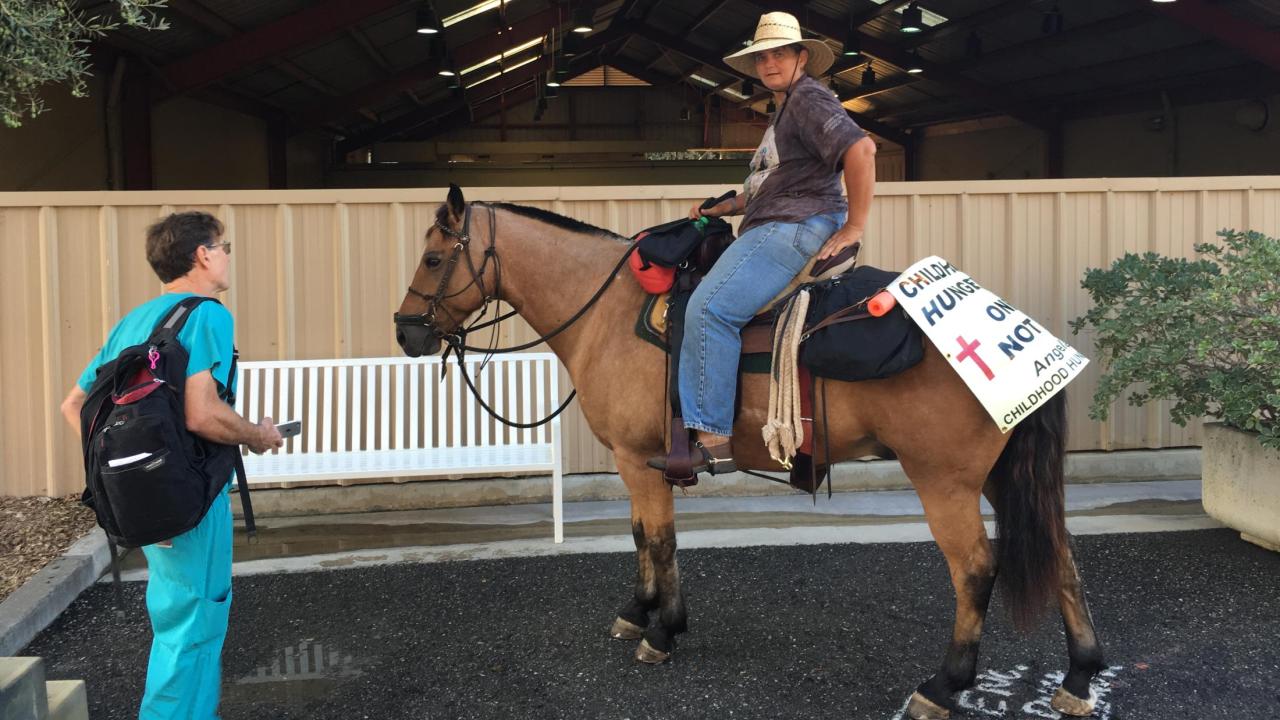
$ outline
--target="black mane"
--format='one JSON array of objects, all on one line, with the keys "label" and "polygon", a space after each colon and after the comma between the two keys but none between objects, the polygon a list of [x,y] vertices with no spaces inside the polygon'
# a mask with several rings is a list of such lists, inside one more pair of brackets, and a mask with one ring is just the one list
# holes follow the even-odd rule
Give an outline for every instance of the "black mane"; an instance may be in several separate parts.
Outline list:
[{"label": "black mane", "polygon": [[628,241],[616,233],[552,212],[539,208],[499,202],[500,203],[482,203],[485,205],[510,212],[514,214],[533,219],[569,231],[623,241]]}]

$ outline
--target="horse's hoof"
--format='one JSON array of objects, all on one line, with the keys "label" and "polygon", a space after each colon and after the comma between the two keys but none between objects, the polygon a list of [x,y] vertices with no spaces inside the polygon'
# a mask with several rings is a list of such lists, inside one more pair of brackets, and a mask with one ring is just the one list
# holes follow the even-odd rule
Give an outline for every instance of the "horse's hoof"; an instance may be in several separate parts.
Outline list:
[{"label": "horse's hoof", "polygon": [[645,628],[639,626],[619,616],[615,620],[610,631],[610,636],[615,639],[630,640],[640,639],[643,635]]},{"label": "horse's hoof", "polygon": [[1090,687],[1088,699],[1082,699],[1060,686],[1051,699],[1051,708],[1065,715],[1080,717],[1086,717],[1092,715],[1098,698]]},{"label": "horse's hoof", "polygon": [[650,645],[647,640],[642,639],[635,653],[635,660],[649,664],[659,664],[669,659],[671,653],[659,650]]},{"label": "horse's hoof", "polygon": [[949,720],[951,713],[949,709],[940,706],[924,697],[921,693],[915,692],[911,697],[906,710],[906,716],[914,720]]}]

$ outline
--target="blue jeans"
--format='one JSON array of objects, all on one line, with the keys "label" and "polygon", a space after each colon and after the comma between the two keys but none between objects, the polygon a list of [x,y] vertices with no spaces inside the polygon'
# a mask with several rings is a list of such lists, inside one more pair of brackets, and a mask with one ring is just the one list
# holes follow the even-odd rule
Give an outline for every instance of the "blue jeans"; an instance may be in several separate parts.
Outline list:
[{"label": "blue jeans", "polygon": [[139,713],[140,720],[209,720],[216,718],[221,686],[220,655],[227,630],[231,595],[232,522],[228,488],[224,488],[199,524],[191,530],[172,539],[172,547],[150,545],[143,548],[149,569],[146,599],[154,635],[149,661],[144,694]]},{"label": "blue jeans", "polygon": [[801,223],[768,223],[751,228],[731,244],[693,293],[687,308],[679,371],[679,388],[683,419],[686,427],[725,436],[732,434],[741,342],[740,331],[760,309],[787,286],[845,221],[846,213],[831,213],[812,217]]}]

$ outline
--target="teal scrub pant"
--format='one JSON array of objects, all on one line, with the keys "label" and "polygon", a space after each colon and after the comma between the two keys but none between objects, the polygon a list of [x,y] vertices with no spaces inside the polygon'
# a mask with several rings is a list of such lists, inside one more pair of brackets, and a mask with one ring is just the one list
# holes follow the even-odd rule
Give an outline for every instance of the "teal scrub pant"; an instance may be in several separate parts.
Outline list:
[{"label": "teal scrub pant", "polygon": [[150,568],[146,600],[154,636],[149,661],[144,694],[139,713],[140,720],[207,720],[217,717],[221,678],[220,657],[227,630],[231,595],[232,523],[228,489],[224,488],[198,526],[172,540],[172,547],[153,545],[142,548]]}]

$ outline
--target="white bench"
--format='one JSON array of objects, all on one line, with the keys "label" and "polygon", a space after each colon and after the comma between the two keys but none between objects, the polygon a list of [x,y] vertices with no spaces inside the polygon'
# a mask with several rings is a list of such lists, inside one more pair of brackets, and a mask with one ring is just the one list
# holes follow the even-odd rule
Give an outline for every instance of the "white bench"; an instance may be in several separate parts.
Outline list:
[{"label": "white bench", "polygon": [[[302,435],[286,440],[283,449],[262,455],[244,455],[248,485],[370,478],[493,476],[550,472],[552,476],[554,540],[563,541],[561,432],[560,417],[536,429],[513,429],[496,421],[478,405],[458,371],[456,360],[449,361],[441,381],[442,359],[394,357],[292,361],[243,362],[239,364],[236,411],[252,421],[268,415],[277,421],[302,420]],[[525,423],[542,419],[559,407],[558,359],[548,352],[494,356],[482,369],[481,357],[466,360],[467,371],[486,404],[509,420]]]}]

